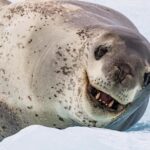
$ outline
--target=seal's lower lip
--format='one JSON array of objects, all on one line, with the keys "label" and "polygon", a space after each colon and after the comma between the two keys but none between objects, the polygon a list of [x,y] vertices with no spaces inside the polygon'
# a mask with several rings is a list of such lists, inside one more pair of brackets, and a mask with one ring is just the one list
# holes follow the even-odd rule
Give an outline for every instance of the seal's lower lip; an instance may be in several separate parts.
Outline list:
[{"label": "seal's lower lip", "polygon": [[94,106],[99,107],[102,109],[104,109],[110,112],[114,112],[118,113],[124,110],[126,106],[121,104],[109,95],[97,89],[91,85],[89,84],[87,88],[88,91],[87,92],[90,98],[94,103]]}]

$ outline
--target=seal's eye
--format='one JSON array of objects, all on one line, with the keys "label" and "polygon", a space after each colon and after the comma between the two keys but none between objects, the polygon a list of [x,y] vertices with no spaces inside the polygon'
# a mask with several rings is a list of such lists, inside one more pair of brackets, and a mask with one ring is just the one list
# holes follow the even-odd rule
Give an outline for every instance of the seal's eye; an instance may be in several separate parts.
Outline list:
[{"label": "seal's eye", "polygon": [[144,85],[145,87],[150,84],[150,73],[145,73],[144,76]]},{"label": "seal's eye", "polygon": [[105,45],[101,45],[99,46],[95,49],[94,56],[95,54],[95,59],[98,60],[104,55],[108,52],[108,47],[104,46]]}]

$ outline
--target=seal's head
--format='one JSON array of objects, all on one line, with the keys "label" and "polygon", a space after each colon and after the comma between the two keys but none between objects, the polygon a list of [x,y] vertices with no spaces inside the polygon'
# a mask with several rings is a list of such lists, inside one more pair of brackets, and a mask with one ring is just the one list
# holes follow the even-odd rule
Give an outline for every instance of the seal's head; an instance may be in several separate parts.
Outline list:
[{"label": "seal's head", "polygon": [[80,96],[77,101],[79,105],[82,115],[77,114],[76,119],[79,121],[90,126],[102,127],[106,125],[115,119],[124,112],[126,111],[128,105],[132,104],[135,96],[149,81],[148,76],[150,65],[150,54],[149,43],[137,32],[130,31],[129,29],[120,28],[107,30],[103,30],[95,29],[93,30],[91,35],[89,32],[89,40],[87,46],[88,56],[86,57],[85,78],[82,88]]}]

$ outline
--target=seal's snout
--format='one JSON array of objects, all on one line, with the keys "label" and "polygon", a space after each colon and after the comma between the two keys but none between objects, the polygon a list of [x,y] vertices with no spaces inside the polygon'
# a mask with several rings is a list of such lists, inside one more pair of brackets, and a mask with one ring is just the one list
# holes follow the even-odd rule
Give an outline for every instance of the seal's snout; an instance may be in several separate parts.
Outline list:
[{"label": "seal's snout", "polygon": [[120,83],[120,84],[124,83],[124,81],[129,79],[129,77],[132,78],[133,74],[132,75],[132,70],[130,66],[127,64],[123,63],[121,64],[120,64],[116,66],[115,67],[114,76],[114,80],[116,83]]}]

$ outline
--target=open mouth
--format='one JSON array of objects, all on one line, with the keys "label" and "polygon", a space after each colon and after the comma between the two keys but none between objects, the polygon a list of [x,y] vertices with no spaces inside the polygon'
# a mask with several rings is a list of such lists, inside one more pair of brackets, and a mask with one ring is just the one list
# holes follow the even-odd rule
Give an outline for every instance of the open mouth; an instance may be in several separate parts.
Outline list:
[{"label": "open mouth", "polygon": [[96,107],[100,107],[102,109],[106,110],[110,112],[114,112],[118,113],[124,110],[126,106],[121,104],[116,100],[109,95],[97,89],[91,85],[89,83],[87,90],[88,90],[88,94],[90,98],[94,103],[95,108]]}]

